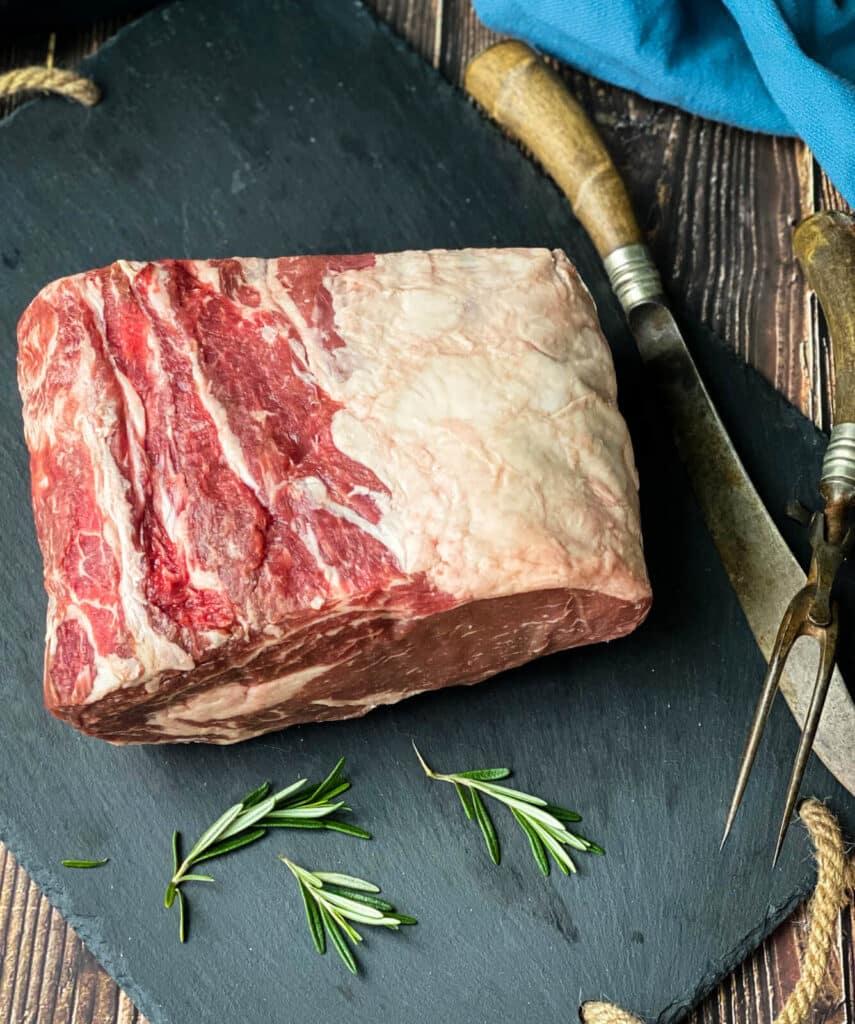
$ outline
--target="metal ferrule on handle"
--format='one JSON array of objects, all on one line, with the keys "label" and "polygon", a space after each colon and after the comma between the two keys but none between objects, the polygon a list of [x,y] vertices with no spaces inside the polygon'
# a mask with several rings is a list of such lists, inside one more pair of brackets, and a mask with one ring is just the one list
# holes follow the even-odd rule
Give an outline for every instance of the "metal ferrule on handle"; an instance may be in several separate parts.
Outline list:
[{"label": "metal ferrule on handle", "polygon": [[616,249],[604,258],[603,262],[612,287],[626,314],[638,306],[647,302],[661,300],[663,296],[662,283],[649,251],[644,244],[630,244]]},{"label": "metal ferrule on handle", "polygon": [[823,461],[821,483],[826,484],[847,485],[851,488],[855,488],[855,423],[847,422],[835,425],[832,430],[830,440]]}]

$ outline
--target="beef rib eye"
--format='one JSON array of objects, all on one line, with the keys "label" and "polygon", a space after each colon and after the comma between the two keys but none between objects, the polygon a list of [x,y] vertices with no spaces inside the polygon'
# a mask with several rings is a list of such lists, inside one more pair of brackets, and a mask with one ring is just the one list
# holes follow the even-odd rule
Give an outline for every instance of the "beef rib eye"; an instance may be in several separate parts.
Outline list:
[{"label": "beef rib eye", "polygon": [[19,324],[19,376],[37,530],[44,560],[48,607],[44,689],[47,707],[85,732],[117,743],[187,741],[229,743],[298,722],[349,717],[428,689],[477,680],[550,651],[625,635],[645,617],[651,597],[642,554],[635,471],[628,431],[616,406],[613,364],[590,297],[564,253],[538,249],[424,251],[364,256],[124,262],[57,281],[42,289]]}]

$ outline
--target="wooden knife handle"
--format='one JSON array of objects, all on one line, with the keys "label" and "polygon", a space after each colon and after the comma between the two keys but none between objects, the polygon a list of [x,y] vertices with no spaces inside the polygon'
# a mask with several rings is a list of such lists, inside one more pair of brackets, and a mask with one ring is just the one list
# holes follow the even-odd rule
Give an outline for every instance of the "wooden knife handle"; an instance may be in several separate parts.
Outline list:
[{"label": "wooden knife handle", "polygon": [[580,105],[570,94],[561,80],[533,50],[516,40],[496,44],[475,57],[466,68],[464,83],[466,90],[506,132],[523,144],[542,165],[567,196],[575,214],[590,236],[603,260],[618,248],[642,243],[642,237],[623,183],[596,129]]},{"label": "wooden knife handle", "polygon": [[855,423],[855,217],[836,211],[820,211],[803,220],[794,231],[794,248],[810,287],[816,293],[829,328],[834,376],[834,426],[845,423]]}]

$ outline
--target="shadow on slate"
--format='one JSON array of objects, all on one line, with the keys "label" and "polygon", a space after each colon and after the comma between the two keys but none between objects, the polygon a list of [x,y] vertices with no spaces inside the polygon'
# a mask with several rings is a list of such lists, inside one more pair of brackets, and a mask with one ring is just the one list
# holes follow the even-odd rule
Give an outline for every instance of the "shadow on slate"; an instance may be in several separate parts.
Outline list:
[{"label": "shadow on slate", "polygon": [[[733,774],[764,668],[645,387],[638,358],[589,243],[553,186],[462,98],[357,4],[215,0],[158,9],[124,31],[88,63],[106,98],[90,112],[54,100],[29,104],[0,127],[0,487],[2,638],[0,832],[29,871],[154,1024],[195,1020],[215,1010],[222,1021],[478,1021],[524,1018],[546,1024],[572,1019],[581,998],[608,997],[649,1017],[673,1020],[758,942],[812,883],[808,841],[794,827],[777,872],[768,867],[797,730],[784,707],[776,706],[735,835],[722,856],[717,848]],[[642,629],[623,641],[559,654],[484,684],[417,698],[353,722],[296,728],[231,748],[113,748],[78,735],[43,712],[40,692],[44,607],[14,375],[16,318],[41,285],[54,278],[122,258],[346,252],[472,245],[564,246],[593,290],[616,357],[623,405],[637,446],[647,551],[655,592],[655,609]],[[191,941],[179,947],[176,916],[161,907],[173,827],[192,839],[226,805],[266,777],[281,785],[300,775],[321,776],[341,754],[348,758],[355,818],[378,837],[368,844],[332,834],[280,833],[211,868],[219,884],[192,892]],[[515,823],[497,812],[505,856],[498,870],[488,862],[480,835],[463,818],[452,791],[424,779],[411,752],[412,736],[437,769],[510,763],[519,785],[580,810],[586,832],[607,847],[606,858],[581,858],[579,877],[541,879]],[[282,849],[306,866],[349,871],[378,880],[396,905],[420,918],[418,928],[370,937],[360,951],[364,975],[352,979],[335,959],[314,954],[292,880],[274,855]],[[693,339],[718,394],[735,393],[727,417],[748,449],[758,436],[773,511],[779,511],[791,476],[807,499],[823,445],[811,426],[698,332]],[[803,791],[825,798],[853,826],[853,803],[814,759]],[[96,872],[63,872],[58,861],[68,856],[110,856],[110,865]]]}]

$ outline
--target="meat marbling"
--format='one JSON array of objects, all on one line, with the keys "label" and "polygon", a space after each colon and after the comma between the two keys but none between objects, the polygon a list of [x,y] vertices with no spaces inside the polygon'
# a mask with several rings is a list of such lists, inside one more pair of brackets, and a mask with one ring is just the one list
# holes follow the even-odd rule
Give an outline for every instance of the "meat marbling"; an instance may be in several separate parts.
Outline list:
[{"label": "meat marbling", "polygon": [[550,651],[625,635],[645,617],[651,597],[642,554],[635,471],[628,431],[616,407],[613,365],[588,292],[561,251],[510,249],[416,252],[372,256],[124,262],[57,281],[42,289],[19,324],[19,379],[31,465],[32,496],[48,595],[44,696],[51,711],[88,733],[117,743],[177,741],[232,742],[293,723],[355,716],[423,690],[476,681]]}]

